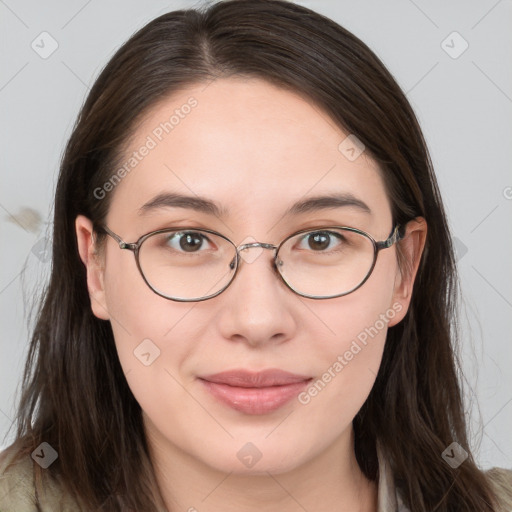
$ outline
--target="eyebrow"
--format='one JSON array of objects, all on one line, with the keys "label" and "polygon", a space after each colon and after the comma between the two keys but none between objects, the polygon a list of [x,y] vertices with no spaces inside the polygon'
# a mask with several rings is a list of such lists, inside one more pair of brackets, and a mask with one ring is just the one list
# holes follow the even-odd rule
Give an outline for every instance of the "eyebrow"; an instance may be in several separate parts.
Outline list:
[{"label": "eyebrow", "polygon": [[357,209],[365,213],[370,214],[372,213],[370,208],[366,203],[349,193],[336,193],[334,194],[317,196],[304,199],[295,203],[285,212],[285,216],[290,215],[295,215],[325,209],[331,209],[345,207],[349,207]]},{"label": "eyebrow", "polygon": [[[194,210],[203,213],[216,216],[223,219],[229,215],[229,211],[214,201],[200,196],[192,196],[175,193],[161,193],[156,196],[147,202],[139,209],[138,214],[143,215],[157,209],[168,207],[174,207]],[[336,194],[322,195],[306,198],[295,203],[287,209],[283,216],[297,215],[320,210],[347,207],[356,209],[367,214],[372,214],[371,210],[367,204],[350,193],[334,193]]]},{"label": "eyebrow", "polygon": [[152,199],[144,204],[138,211],[139,215],[143,215],[149,212],[160,208],[171,207],[175,207],[194,210],[203,213],[220,217],[225,217],[229,212],[213,201],[199,196],[192,196],[175,193],[160,193]]}]

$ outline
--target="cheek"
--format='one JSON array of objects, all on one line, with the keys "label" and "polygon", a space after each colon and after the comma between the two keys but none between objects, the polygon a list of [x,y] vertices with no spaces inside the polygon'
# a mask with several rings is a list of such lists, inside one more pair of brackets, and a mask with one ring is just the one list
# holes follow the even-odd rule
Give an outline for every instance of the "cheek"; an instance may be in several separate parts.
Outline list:
[{"label": "cheek", "polygon": [[[397,267],[394,259],[382,257],[379,261],[369,279],[357,290],[346,296],[324,301],[309,301],[310,307],[323,324],[324,340],[327,341],[326,348],[330,356],[341,354],[351,349],[352,344],[358,344],[365,348],[358,356],[357,360],[365,360],[372,357],[374,346],[383,345],[389,323],[393,321],[402,307],[400,303],[393,303],[394,284]],[[381,352],[382,347],[376,351]]]},{"label": "cheek", "polygon": [[115,264],[111,263],[112,270],[105,276],[106,301],[109,313],[118,356],[129,385],[135,397],[143,409],[157,406],[163,391],[172,392],[173,377],[180,380],[179,371],[190,355],[194,347],[190,340],[200,336],[199,330],[202,326],[189,322],[189,316],[195,304],[170,301],[155,294],[142,279],[134,263],[121,261]]},{"label": "cheek", "polygon": [[392,303],[392,297],[395,268],[392,259],[387,266],[384,261],[361,288],[349,295],[320,304],[310,303],[310,307],[316,317],[322,320],[322,328],[318,327],[318,333],[323,332],[316,348],[316,378],[299,398],[299,402],[309,411],[305,418],[312,429],[331,426],[333,431],[349,424],[365,401],[372,388],[379,369],[385,344],[388,326],[402,310],[401,303]]},{"label": "cheek", "polygon": [[324,335],[317,352],[316,377],[299,401],[305,405],[316,402],[316,407],[334,409],[352,419],[364,402],[374,383],[380,364],[385,343],[388,325],[396,313],[394,309],[389,307],[386,299],[369,301],[365,294],[355,294],[342,298],[336,303],[330,304],[328,310],[324,309],[322,318],[331,331],[331,336]]},{"label": "cheek", "polygon": [[[190,310],[193,304],[170,301],[154,293],[144,281],[136,265],[134,256],[127,251],[120,251],[120,254],[114,254],[108,263],[105,275],[105,298],[113,329],[119,336],[119,340],[129,340],[129,344],[140,343],[145,339],[150,339],[157,343],[166,337],[179,322],[182,317]],[[125,350],[121,342],[119,348]]]}]

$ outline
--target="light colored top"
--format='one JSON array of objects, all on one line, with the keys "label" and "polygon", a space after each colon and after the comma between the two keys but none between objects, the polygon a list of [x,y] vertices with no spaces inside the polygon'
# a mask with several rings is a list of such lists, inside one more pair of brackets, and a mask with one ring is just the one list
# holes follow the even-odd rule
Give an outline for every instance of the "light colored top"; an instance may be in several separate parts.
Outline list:
[{"label": "light colored top", "polygon": [[[43,496],[39,495],[40,508],[37,508],[34,487],[34,474],[33,469],[35,462],[28,456],[20,461],[8,467],[13,458],[14,454],[12,450],[8,449],[0,453],[0,512],[86,512],[54,483],[48,484],[45,488]],[[392,473],[387,462],[378,448],[377,450],[379,469],[378,492],[378,512],[410,512],[403,503],[399,493],[395,487]],[[512,512],[512,470],[493,468],[485,473],[497,491],[498,496],[502,503],[502,512]]]}]

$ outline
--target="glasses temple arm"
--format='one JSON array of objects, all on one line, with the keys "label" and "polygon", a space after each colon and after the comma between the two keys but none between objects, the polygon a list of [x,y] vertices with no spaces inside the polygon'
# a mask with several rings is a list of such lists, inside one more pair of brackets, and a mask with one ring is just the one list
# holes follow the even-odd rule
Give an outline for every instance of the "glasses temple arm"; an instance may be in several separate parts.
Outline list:
[{"label": "glasses temple arm", "polygon": [[101,231],[113,238],[118,244],[121,249],[125,249],[134,250],[136,246],[136,244],[127,243],[123,241],[121,237],[112,231],[106,226],[97,226],[96,230]]},{"label": "glasses temple arm", "polygon": [[388,248],[390,247],[404,238],[404,234],[402,231],[402,226],[396,225],[393,229],[390,235],[386,241],[377,242],[377,246],[378,250]]}]

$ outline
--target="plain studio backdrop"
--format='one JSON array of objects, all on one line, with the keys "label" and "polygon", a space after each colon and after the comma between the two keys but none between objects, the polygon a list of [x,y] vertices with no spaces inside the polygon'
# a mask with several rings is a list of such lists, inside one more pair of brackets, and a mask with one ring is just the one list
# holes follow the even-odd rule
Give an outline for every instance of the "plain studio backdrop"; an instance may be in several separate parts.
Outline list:
[{"label": "plain studio backdrop", "polygon": [[[297,2],[335,20],[368,44],[390,70],[406,94],[419,119],[429,147],[454,238],[464,298],[461,320],[463,332],[461,349],[471,446],[481,467],[512,467],[512,264],[512,58],[512,2],[504,0],[443,1],[401,0],[382,2],[375,0],[313,0]],[[14,406],[28,345],[27,314],[49,271],[48,242],[54,190],[61,155],[81,104],[102,67],[131,34],[156,17],[168,11],[202,5],[198,1],[80,0],[48,2],[0,0],[0,23],[2,38],[0,89],[1,157],[0,220],[2,260],[0,280],[1,333],[0,352],[0,445],[9,443],[13,436],[3,439],[14,417]]]}]

